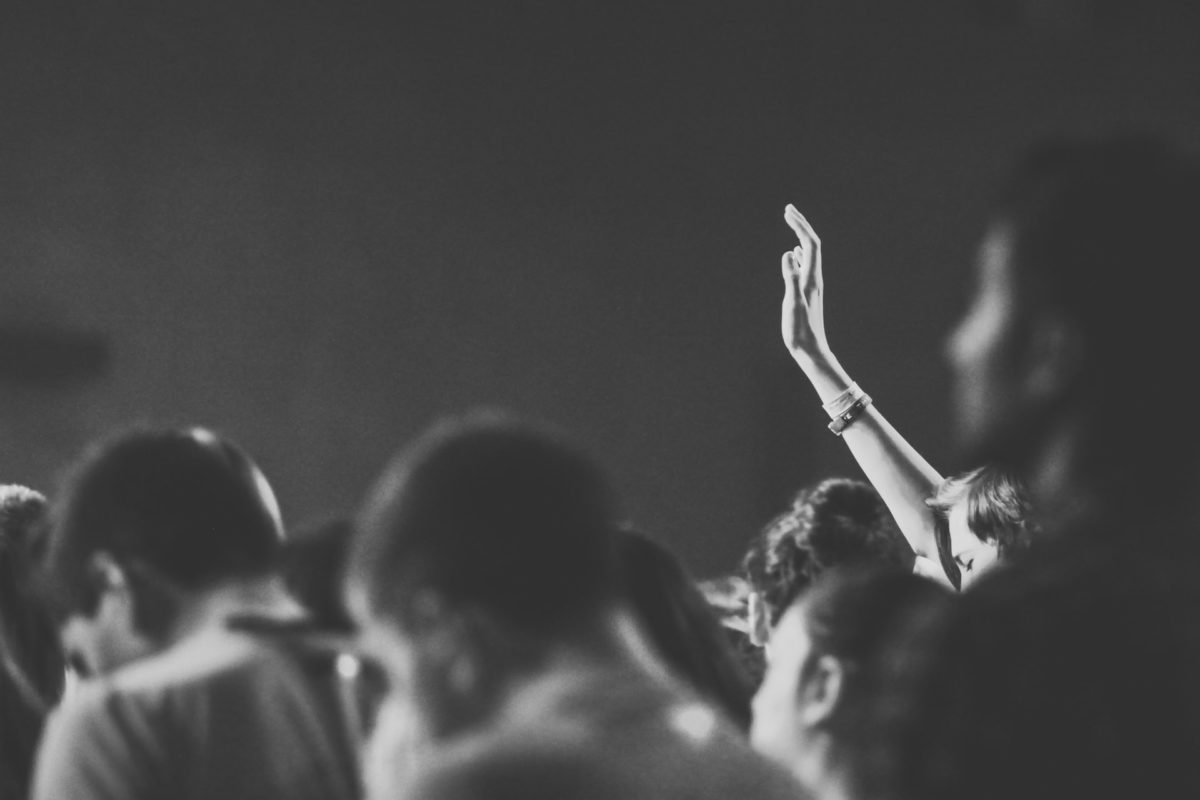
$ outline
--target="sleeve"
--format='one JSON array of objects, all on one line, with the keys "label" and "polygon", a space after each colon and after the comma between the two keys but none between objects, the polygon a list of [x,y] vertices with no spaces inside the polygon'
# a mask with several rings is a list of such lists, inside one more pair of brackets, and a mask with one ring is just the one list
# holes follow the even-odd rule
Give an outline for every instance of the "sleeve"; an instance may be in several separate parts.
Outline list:
[{"label": "sleeve", "polygon": [[147,747],[148,742],[137,733],[149,728],[137,706],[116,693],[101,687],[85,687],[52,713],[44,731],[37,758],[31,800],[147,800],[166,796],[155,785],[155,776],[161,773],[162,747]]}]

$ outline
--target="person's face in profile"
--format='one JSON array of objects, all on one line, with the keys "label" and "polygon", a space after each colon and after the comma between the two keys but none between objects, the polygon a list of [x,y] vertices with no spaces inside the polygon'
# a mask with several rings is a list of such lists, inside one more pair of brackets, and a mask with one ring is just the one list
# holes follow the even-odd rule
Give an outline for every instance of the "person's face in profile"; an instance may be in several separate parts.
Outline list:
[{"label": "person's face in profile", "polygon": [[964,499],[951,507],[948,514],[949,544],[952,556],[959,569],[961,582],[960,589],[964,590],[997,562],[999,554],[998,548],[994,542],[983,541],[970,528],[968,522],[968,503]]},{"label": "person's face in profile", "polygon": [[801,603],[796,603],[786,612],[772,634],[765,676],[753,700],[751,740],[756,749],[784,764],[791,763],[802,746],[804,727],[801,723],[797,705],[802,700],[800,688],[802,669],[811,652],[811,641],[808,635]]},{"label": "person's face in profile", "polygon": [[977,461],[990,460],[1003,449],[1010,432],[1015,429],[1021,406],[1021,379],[1018,342],[1021,337],[1017,290],[1012,269],[1014,234],[1009,225],[992,225],[983,240],[977,256],[975,290],[967,310],[946,342],[946,356],[952,375],[952,400],[956,441],[961,451]]}]

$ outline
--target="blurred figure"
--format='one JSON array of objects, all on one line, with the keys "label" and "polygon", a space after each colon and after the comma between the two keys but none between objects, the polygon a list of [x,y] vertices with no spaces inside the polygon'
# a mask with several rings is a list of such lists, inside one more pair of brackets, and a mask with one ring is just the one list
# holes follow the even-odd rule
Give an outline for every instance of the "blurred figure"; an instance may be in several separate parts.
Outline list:
[{"label": "blurred figure", "polygon": [[0,485],[0,798],[26,798],[31,780],[37,746],[47,714],[59,701],[64,690],[66,665],[54,622],[36,585],[37,533],[46,513],[46,499],[39,493],[22,485]]},{"label": "blurred figure", "polygon": [[761,647],[768,645],[772,630],[792,602],[805,591],[820,574],[831,567],[858,564],[882,564],[906,571],[913,570],[913,555],[877,491],[865,481],[836,477],[823,480],[799,490],[788,510],[768,523],[752,542],[743,559],[742,567],[749,586],[747,607],[748,625],[752,640]]},{"label": "blurred figure", "polygon": [[785,290],[781,319],[782,339],[817,393],[831,419],[829,429],[843,439],[866,476],[879,493],[916,556],[916,571],[961,590],[1006,552],[1012,554],[1015,543],[1026,541],[1033,524],[1025,487],[1014,472],[994,466],[979,453],[973,462],[985,465],[947,478],[934,469],[883,416],[871,397],[854,382],[829,345],[825,329],[822,243],[805,217],[790,203],[785,210],[785,219],[800,243],[782,257]]},{"label": "blurred figure", "polygon": [[1198,383],[1176,375],[1188,365],[1199,324],[1189,289],[1196,261],[1192,232],[1200,213],[1200,172],[1195,162],[1156,140],[1123,138],[1043,142],[1029,151],[1002,192],[981,247],[975,299],[949,343],[955,375],[958,440],[966,452],[1013,470],[1029,485],[1045,529],[1027,550],[982,578],[955,609],[910,632],[894,658],[890,691],[877,703],[879,740],[860,773],[876,777],[875,796],[914,799],[1200,797],[1200,696],[1195,677],[1200,671],[1200,538],[1195,511],[1200,432],[1191,409]]},{"label": "blurred figure", "polygon": [[51,716],[40,752],[32,797],[42,800],[105,798],[356,798],[359,793],[355,737],[342,712],[335,653],[309,646],[294,633],[306,624],[300,609],[289,596],[277,571],[283,529],[275,498],[262,472],[238,446],[207,430],[137,428],[97,443],[77,462],[53,508],[45,565],[60,605],[64,646],[90,676]]},{"label": "blurred figure", "polygon": [[717,616],[725,635],[749,680],[752,691],[758,686],[763,676],[765,665],[762,648],[753,641],[750,634],[748,607],[750,590],[748,580],[741,574],[724,574],[700,581],[698,585],[706,600]]},{"label": "blurred figure", "polygon": [[306,610],[312,623],[320,629],[336,633],[351,633],[356,627],[344,603],[343,581],[346,553],[352,534],[352,520],[340,516],[320,520],[298,528],[285,540],[282,562],[282,572],[287,588]]},{"label": "blurred figure", "polygon": [[673,552],[647,534],[623,528],[619,533],[618,551],[626,588],[632,607],[660,656],[677,676],[723,712],[741,729],[748,731],[750,724],[750,702],[753,692],[752,684],[717,615],[698,585]]},{"label": "blurred figure", "polygon": [[[1200,435],[1196,415],[1171,411],[1192,408],[1200,398],[1200,384],[1179,374],[1191,363],[1200,321],[1193,306],[1194,226],[1200,211],[1200,184],[1195,163],[1156,140],[1130,137],[1090,141],[1049,141],[1031,149],[1000,193],[979,251],[975,297],[947,345],[953,374],[957,440],[967,459],[1002,464],[1027,483],[1046,525],[1060,531],[1073,527],[1120,528],[1149,514],[1161,518],[1194,517]],[[1155,426],[1169,417],[1169,428],[1159,431]]]},{"label": "blurred figure", "polygon": [[798,788],[788,774],[752,751],[739,730],[672,676],[625,600],[617,552],[617,516],[608,483],[593,462],[554,432],[484,412],[444,421],[403,449],[369,494],[359,519],[349,567],[350,605],[361,620],[368,645],[386,666],[398,704],[412,707],[415,774],[398,776],[389,798],[662,798],[796,798]]},{"label": "blurred figure", "polygon": [[864,564],[830,569],[818,577],[812,587],[788,608],[775,630],[765,678],[754,699],[752,739],[755,747],[788,767],[813,795],[829,799],[856,797],[855,767],[861,760],[853,756],[869,740],[867,727],[872,724],[871,705],[878,693],[876,686],[885,667],[886,642],[909,616],[923,615],[949,601],[950,593],[939,584],[908,572]]}]

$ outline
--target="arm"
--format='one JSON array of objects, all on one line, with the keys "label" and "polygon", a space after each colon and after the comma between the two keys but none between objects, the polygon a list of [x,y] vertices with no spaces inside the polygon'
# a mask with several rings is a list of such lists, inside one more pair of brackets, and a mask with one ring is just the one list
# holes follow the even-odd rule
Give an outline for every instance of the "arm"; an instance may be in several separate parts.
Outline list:
[{"label": "arm", "polygon": [[[866,477],[879,493],[917,556],[937,561],[934,515],[924,503],[942,479],[941,475],[914,449],[872,404],[841,435]],[[781,322],[783,339],[794,359],[808,378],[822,403],[831,402],[854,383],[829,347],[824,324],[822,260],[819,239],[805,218],[789,203],[785,212],[785,219],[801,243],[783,256],[782,268],[785,285]]]}]

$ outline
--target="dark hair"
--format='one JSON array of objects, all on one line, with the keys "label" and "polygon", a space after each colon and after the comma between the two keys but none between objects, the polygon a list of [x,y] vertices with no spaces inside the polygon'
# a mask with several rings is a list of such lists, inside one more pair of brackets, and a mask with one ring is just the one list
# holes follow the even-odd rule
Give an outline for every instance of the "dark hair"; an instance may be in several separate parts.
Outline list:
[{"label": "dark hair", "polygon": [[[1093,490],[1137,508],[1141,502],[1168,503],[1191,498],[1200,454],[1200,419],[1191,414],[1173,414],[1171,420],[1172,447],[1163,447],[1157,437],[1147,434],[1143,421],[1162,417],[1165,397],[1173,408],[1194,408],[1200,401],[1200,383],[1178,379],[1180,367],[1191,362],[1200,327],[1192,287],[1197,273],[1196,220],[1200,218],[1200,166],[1155,137],[1130,135],[1090,139],[1054,139],[1030,147],[999,194],[993,219],[1013,232],[1012,268],[1018,296],[1027,317],[1048,308],[1068,319],[1078,335],[1079,364],[1060,403],[1082,426],[1080,463]],[[1043,434],[1044,421],[1026,426],[1001,447],[1017,468]],[[1117,365],[1137,365],[1138,380],[1131,380]]]},{"label": "dark hair", "polygon": [[347,632],[354,630],[355,624],[345,606],[342,584],[347,550],[353,533],[353,524],[350,518],[336,516],[309,523],[292,531],[284,545],[282,561],[282,572],[286,586],[308,612],[314,624],[324,631]]},{"label": "dark hair", "polygon": [[626,593],[635,612],[659,653],[673,671],[699,693],[720,708],[744,731],[748,731],[751,717],[752,685],[715,611],[695,581],[672,551],[649,535],[635,530],[622,530],[619,536],[619,559]]},{"label": "dark hair", "polygon": [[944,587],[922,576],[878,565],[859,564],[834,568],[822,574],[799,602],[810,643],[808,665],[823,655],[833,655],[846,668],[842,696],[829,728],[836,733],[841,747],[857,747],[867,725],[868,712],[889,640],[904,619],[945,603],[951,595]]},{"label": "dark hair", "polygon": [[619,586],[614,563],[616,516],[611,489],[597,465],[559,432],[496,412],[480,411],[441,420],[399,453],[370,492],[359,517],[350,556],[348,574],[354,607],[409,630],[421,625],[421,593],[431,591],[442,601],[454,606],[484,610],[515,632],[554,636],[580,631],[613,597]]},{"label": "dark hair", "polygon": [[54,621],[36,587],[36,560],[40,543],[37,538],[46,510],[45,497],[26,486],[0,485],[0,722],[0,791],[7,788],[21,796],[27,791],[36,750],[46,714],[59,700],[63,691],[66,665]]},{"label": "dark hair", "polygon": [[[258,576],[275,567],[282,541],[282,530],[275,499],[264,477],[246,453],[230,441],[202,428],[162,429],[136,427],[93,445],[74,465],[53,508],[46,568],[62,615],[95,613],[100,594],[91,559],[96,553],[105,552],[128,570],[135,587],[147,590],[163,583],[189,590],[205,589],[230,578]],[[143,618],[145,632],[153,635],[165,622]],[[162,616],[144,602],[140,613]]]},{"label": "dark hair", "polygon": [[996,544],[1000,558],[1005,558],[1028,546],[1036,528],[1032,506],[1024,485],[1011,471],[996,465],[985,465],[945,479],[926,502],[935,514],[935,539],[940,562],[955,589],[961,588],[961,572],[951,552],[948,516],[951,508],[961,502],[967,503],[967,526],[980,540]]},{"label": "dark hair", "polygon": [[753,590],[760,594],[769,612],[770,623],[775,624],[794,599],[803,592],[822,571],[833,566],[863,563],[881,563],[911,571],[914,556],[877,491],[867,482],[834,476],[802,489],[795,496],[789,509],[769,522],[754,539],[742,562],[743,571]]}]

